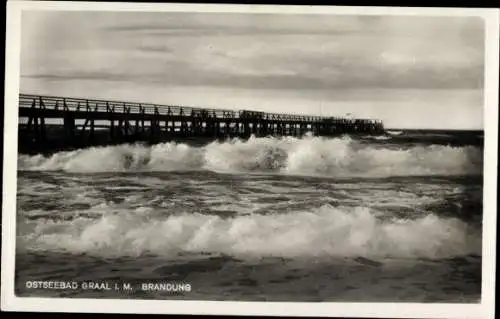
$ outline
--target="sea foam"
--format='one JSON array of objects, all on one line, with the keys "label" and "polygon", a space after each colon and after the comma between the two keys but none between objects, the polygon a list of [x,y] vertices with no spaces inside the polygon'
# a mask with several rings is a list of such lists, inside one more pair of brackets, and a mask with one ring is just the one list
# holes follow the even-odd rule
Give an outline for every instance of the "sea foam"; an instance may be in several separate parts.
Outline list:
[{"label": "sea foam", "polygon": [[[335,207],[325,205],[313,209],[296,211],[285,214],[245,214],[225,218],[220,216],[195,213],[185,213],[162,215],[149,208],[104,213],[98,218],[78,218],[74,220],[43,221],[37,220],[28,221],[20,225],[19,249],[58,251],[103,256],[139,256],[143,254],[153,254],[174,259],[181,253],[225,254],[238,258],[273,257],[363,257],[379,259],[390,258],[444,258],[474,254],[481,255],[481,233],[474,230],[464,222],[454,218],[446,218],[431,214],[412,219],[393,218],[380,220],[368,207]],[[104,211],[105,206],[98,209]]]},{"label": "sea foam", "polygon": [[442,145],[416,146],[408,148],[383,147],[360,143],[348,137],[340,138],[327,138],[307,136],[303,138],[286,137],[280,138],[251,138],[247,140],[234,139],[223,142],[216,141],[201,147],[195,147],[180,143],[171,142],[148,146],[138,144],[88,148],[74,151],[60,152],[47,157],[40,155],[19,155],[18,162],[18,170],[38,170],[78,172],[168,171],[205,170],[230,173],[251,172],[340,177],[370,177],[432,175],[469,175],[482,174],[482,153],[480,148],[472,146],[455,147]]}]

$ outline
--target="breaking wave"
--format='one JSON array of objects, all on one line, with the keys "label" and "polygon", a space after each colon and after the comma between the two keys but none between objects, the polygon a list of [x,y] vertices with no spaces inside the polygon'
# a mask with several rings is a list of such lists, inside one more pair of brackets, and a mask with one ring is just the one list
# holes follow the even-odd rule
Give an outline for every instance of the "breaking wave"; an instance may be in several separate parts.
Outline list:
[{"label": "breaking wave", "polygon": [[403,132],[404,131],[400,131],[388,130],[388,132],[387,130],[388,134],[392,135],[396,135],[397,136],[402,134]]},{"label": "breaking wave", "polygon": [[348,137],[338,138],[307,137],[302,138],[287,137],[281,138],[251,138],[247,140],[235,139],[223,142],[214,142],[202,147],[193,147],[186,144],[171,142],[148,146],[138,144],[88,148],[74,151],[56,153],[49,157],[20,155],[18,161],[18,170],[40,170],[76,172],[168,171],[205,170],[220,172],[256,172],[301,175],[345,177],[370,177],[432,175],[467,175],[482,174],[482,153],[480,148],[472,146],[456,147],[441,145],[417,146],[409,148],[383,148],[370,145],[364,145]]},{"label": "breaking wave", "polygon": [[367,207],[335,207],[325,205],[308,211],[297,211],[286,214],[255,214],[241,215],[225,218],[216,215],[190,214],[159,215],[157,211],[147,208],[137,208],[134,214],[127,210],[114,214],[111,209],[96,218],[80,217],[71,221],[37,220],[27,222],[20,225],[19,249],[62,251],[102,256],[137,256],[149,254],[175,258],[180,253],[202,253],[231,255],[238,258],[257,257],[350,257],[363,256],[369,258],[424,258],[437,259],[474,254],[481,255],[481,236],[464,222],[454,218],[443,218],[432,214],[413,219],[380,219]]}]

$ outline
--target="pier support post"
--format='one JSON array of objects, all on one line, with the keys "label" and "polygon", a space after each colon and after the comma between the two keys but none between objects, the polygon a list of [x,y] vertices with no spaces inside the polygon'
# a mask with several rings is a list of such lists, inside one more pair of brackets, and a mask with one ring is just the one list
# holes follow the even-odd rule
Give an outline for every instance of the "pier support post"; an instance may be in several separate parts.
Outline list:
[{"label": "pier support post", "polygon": [[75,135],[75,121],[74,117],[68,115],[64,117],[64,123],[65,135],[67,142],[71,145],[75,145],[75,139],[74,141]]},{"label": "pier support post", "polygon": [[90,123],[90,133],[89,138],[91,142],[94,142],[95,140],[95,122],[93,118]]}]

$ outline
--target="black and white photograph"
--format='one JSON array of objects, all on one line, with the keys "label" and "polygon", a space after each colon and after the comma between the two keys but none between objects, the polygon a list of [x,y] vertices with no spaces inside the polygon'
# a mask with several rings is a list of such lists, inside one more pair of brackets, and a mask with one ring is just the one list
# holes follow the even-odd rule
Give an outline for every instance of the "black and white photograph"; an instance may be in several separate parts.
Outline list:
[{"label": "black and white photograph", "polygon": [[325,315],[394,316],[445,318],[493,318],[495,261],[498,104],[498,9],[404,9],[384,8],[227,5],[40,2],[10,2],[7,20],[2,257],[2,308],[37,311],[36,307],[91,311],[93,302],[102,312]]}]

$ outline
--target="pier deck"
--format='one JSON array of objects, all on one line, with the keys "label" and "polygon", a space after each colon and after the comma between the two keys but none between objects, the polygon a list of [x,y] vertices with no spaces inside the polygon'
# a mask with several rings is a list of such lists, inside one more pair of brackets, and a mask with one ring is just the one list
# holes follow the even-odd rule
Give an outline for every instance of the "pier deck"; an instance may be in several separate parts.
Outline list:
[{"label": "pier deck", "polygon": [[232,110],[197,108],[191,107],[77,98],[20,94],[19,99],[19,142],[20,150],[33,151],[46,148],[70,148],[144,141],[150,143],[154,143],[171,140],[194,139],[218,139],[230,137],[249,138],[252,134],[258,137],[267,136],[301,136],[308,132],[318,136],[331,136],[343,134],[378,134],[384,131],[383,123],[378,120],[299,115],[261,112],[245,110],[236,111]]}]

